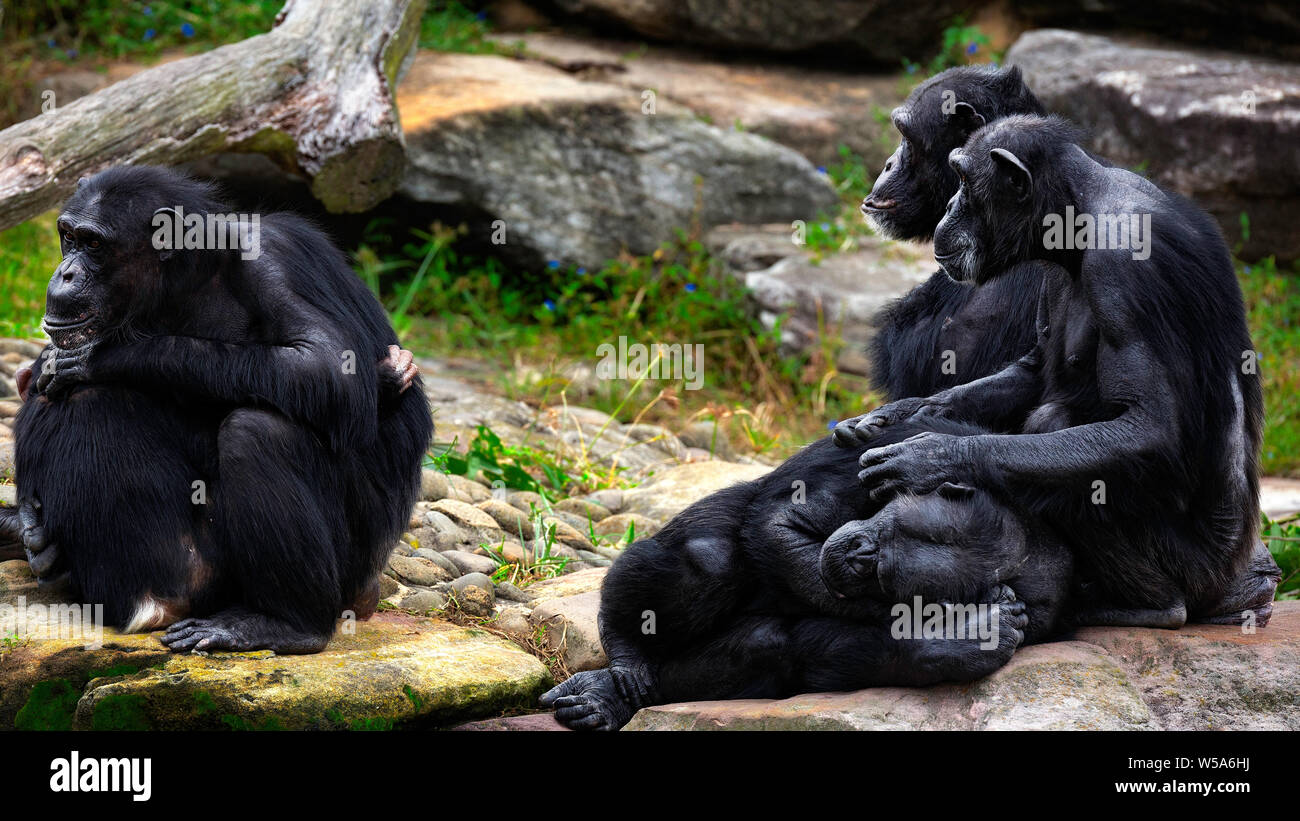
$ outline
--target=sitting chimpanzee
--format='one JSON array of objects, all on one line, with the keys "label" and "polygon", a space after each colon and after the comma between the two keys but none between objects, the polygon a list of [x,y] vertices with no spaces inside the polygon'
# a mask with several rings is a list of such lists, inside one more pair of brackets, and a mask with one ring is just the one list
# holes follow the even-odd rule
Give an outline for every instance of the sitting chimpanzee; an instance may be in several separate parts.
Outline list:
[{"label": "sitting chimpanzee", "polygon": [[[891,399],[927,395],[995,373],[1032,349],[1035,337],[1034,318],[1040,273],[1033,264],[1018,266],[983,284],[958,283],[940,269],[900,300],[889,305],[875,318],[876,332],[870,346],[872,384]],[[1019,70],[972,66],[949,69],[920,84],[890,116],[901,140],[861,206],[864,216],[881,235],[900,240],[929,240],[959,182],[948,162],[948,155],[982,125],[1012,114],[1044,114],[1044,110],[1023,81]]]},{"label": "sitting chimpanzee", "polygon": [[[685,509],[653,537],[631,544],[609,570],[603,585],[599,617],[601,640],[610,662],[607,669],[579,673],[546,693],[541,702],[556,709],[556,719],[574,729],[619,729],[640,707],[679,700],[787,696],[802,692],[978,679],[1003,665],[1022,641],[1040,641],[1053,633],[1066,602],[1072,562],[1061,541],[1008,501],[967,485],[947,484],[920,495],[902,494],[885,503],[870,500],[857,484],[857,456],[823,438],[760,479],[721,490]],[[925,603],[966,602],[965,638],[923,638],[898,633],[897,604],[915,605],[917,595]],[[926,429],[961,437],[984,432],[969,425],[937,420],[933,424],[886,428],[873,444],[895,443]],[[977,639],[998,630],[996,645]],[[976,603],[998,604],[998,608],[969,608]]]},{"label": "sitting chimpanzee", "polygon": [[[984,127],[950,158],[961,184],[935,234],[936,257],[955,279],[982,283],[1024,260],[1049,261],[1038,305],[1037,344],[1030,353],[998,374],[921,399],[903,399],[842,425],[838,438],[868,444],[860,479],[880,499],[892,492],[928,493],[947,482],[968,483],[1004,498],[1013,498],[1059,530],[1073,549],[1088,596],[1076,605],[1081,623],[1178,626],[1188,619],[1266,622],[1278,578],[1258,538],[1258,456],[1263,418],[1259,378],[1241,363],[1252,349],[1240,292],[1225,243],[1212,221],[1196,207],[1130,172],[1101,165],[1078,148],[1069,125],[1060,120],[1015,115]],[[909,420],[923,424],[938,418],[972,421],[1004,434],[959,437],[931,431],[888,446],[875,446],[880,431]]]},{"label": "sitting chimpanzee", "polygon": [[64,259],[50,282],[45,326],[55,346],[53,367],[42,367],[36,391],[21,408],[17,426],[18,523],[56,549],[84,595],[104,605],[108,622],[135,631],[170,626],[162,641],[174,650],[269,649],[285,653],[318,651],[326,644],[342,611],[368,616],[377,602],[377,578],[386,555],[407,521],[419,487],[420,465],[433,429],[426,398],[404,363],[384,361],[398,342],[382,310],[327,239],[306,221],[279,213],[260,217],[260,255],[245,260],[237,247],[157,249],[153,242],[155,214],[220,215],[228,212],[208,187],[164,168],[114,168],[80,184],[58,221]]}]

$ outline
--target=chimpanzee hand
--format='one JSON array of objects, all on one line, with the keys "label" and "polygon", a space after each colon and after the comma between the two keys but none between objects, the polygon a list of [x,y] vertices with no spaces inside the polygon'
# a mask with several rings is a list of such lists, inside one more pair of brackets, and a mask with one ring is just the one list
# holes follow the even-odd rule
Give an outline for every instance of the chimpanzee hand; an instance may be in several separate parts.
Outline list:
[{"label": "chimpanzee hand", "polygon": [[37,378],[36,387],[42,393],[53,396],[69,389],[74,385],[89,381],[91,365],[90,361],[96,349],[96,343],[89,342],[79,347],[71,349],[54,348],[51,357],[42,363],[40,374]]},{"label": "chimpanzee hand", "polygon": [[920,494],[930,493],[947,481],[960,483],[968,480],[971,438],[926,431],[898,443],[868,450],[860,457],[859,464],[864,468],[859,474],[859,481],[870,489],[869,496],[873,501],[880,501],[900,491],[908,491]]},{"label": "chimpanzee hand", "polygon": [[882,428],[912,419],[938,416],[939,406],[931,402],[929,398],[909,397],[882,406],[866,414],[840,422],[833,430],[834,443],[841,447],[859,447],[868,442],[878,434]]}]

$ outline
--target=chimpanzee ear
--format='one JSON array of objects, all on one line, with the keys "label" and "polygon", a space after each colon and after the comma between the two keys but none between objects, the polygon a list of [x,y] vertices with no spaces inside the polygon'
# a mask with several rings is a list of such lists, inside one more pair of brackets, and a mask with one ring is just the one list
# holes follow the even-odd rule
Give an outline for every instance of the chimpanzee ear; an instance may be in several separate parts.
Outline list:
[{"label": "chimpanzee ear", "polygon": [[948,117],[961,136],[963,140],[986,123],[985,118],[969,103],[960,101],[955,104],[953,112]]},{"label": "chimpanzee ear", "polygon": [[943,498],[958,501],[966,500],[973,497],[976,492],[975,488],[968,485],[950,482],[945,482],[937,488],[937,493]]},{"label": "chimpanzee ear", "polygon": [[989,152],[995,164],[1001,172],[1000,177],[1016,194],[1019,199],[1023,201],[1029,197],[1033,187],[1033,177],[1031,173],[1021,160],[1008,150],[1000,148],[994,148]]},{"label": "chimpanzee ear", "polygon": [[83,176],[78,179],[76,187],[78,190],[84,187],[89,181],[89,177]]},{"label": "chimpanzee ear", "polygon": [[151,223],[154,229],[152,240],[153,246],[157,252],[159,260],[164,262],[171,258],[177,250],[173,245],[173,238],[180,235],[181,231],[176,227],[182,218],[177,209],[173,207],[163,207],[156,210],[153,214]]}]

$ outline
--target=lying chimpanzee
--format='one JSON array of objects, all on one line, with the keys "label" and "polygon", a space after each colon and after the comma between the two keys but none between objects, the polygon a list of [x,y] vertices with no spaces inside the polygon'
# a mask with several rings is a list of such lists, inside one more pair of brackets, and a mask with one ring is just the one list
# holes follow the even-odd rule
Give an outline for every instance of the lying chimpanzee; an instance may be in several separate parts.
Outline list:
[{"label": "lying chimpanzee", "polygon": [[[887,503],[871,501],[857,483],[857,456],[825,439],[815,442],[763,478],[724,489],[688,507],[655,536],[632,544],[611,568],[603,584],[599,623],[610,668],[579,673],[546,693],[541,703],[556,708],[556,718],[573,729],[619,729],[640,707],[679,700],[786,696],[801,692],[852,689],[876,685],[919,685],[983,677],[1005,663],[1022,641],[1040,641],[1054,632],[1067,601],[1072,560],[1057,538],[1009,501],[967,485],[945,484],[924,495],[899,494]],[[998,604],[963,617],[966,637],[998,631],[996,646],[984,649],[979,638],[899,638],[897,604],[914,606],[918,595],[923,603]],[[982,429],[938,419],[932,423],[886,428],[872,445],[887,445],[929,429],[956,436],[979,435]]]}]

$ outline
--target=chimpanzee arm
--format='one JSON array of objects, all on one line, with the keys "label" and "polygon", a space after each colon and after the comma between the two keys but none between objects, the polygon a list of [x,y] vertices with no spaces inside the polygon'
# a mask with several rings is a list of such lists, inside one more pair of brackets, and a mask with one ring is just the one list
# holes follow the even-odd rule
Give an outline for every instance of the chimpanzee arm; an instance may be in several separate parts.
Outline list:
[{"label": "chimpanzee arm", "polygon": [[1108,339],[1104,328],[1097,364],[1100,399],[1120,410],[1113,419],[1042,434],[982,435],[963,438],[926,432],[900,443],[868,451],[862,456],[860,479],[879,495],[905,488],[917,493],[930,492],[945,481],[967,481],[989,489],[1030,483],[1058,485],[1096,477],[1120,464],[1130,464],[1129,470],[1141,470],[1143,462],[1159,462],[1176,453],[1176,410],[1173,390],[1163,366],[1148,345],[1130,332]]},{"label": "chimpanzee arm", "polygon": [[1043,346],[1046,330],[1050,327],[1051,301],[1056,291],[1056,285],[1045,281],[1038,300],[1037,320],[1038,340],[1030,352],[1000,371],[989,376],[947,389],[929,397],[909,397],[892,402],[863,415],[840,422],[833,431],[834,442],[842,447],[857,447],[874,439],[882,428],[915,418],[945,418],[976,423],[993,430],[1013,430],[1018,428],[1030,410],[1038,404],[1042,395]]},{"label": "chimpanzee arm", "polygon": [[[270,407],[294,420],[326,433],[335,445],[342,436],[361,443],[372,439],[376,431],[376,392],[375,350],[356,350],[361,341],[350,341],[328,316],[292,290],[276,263],[265,258],[245,263],[237,283],[242,304],[249,310],[261,330],[259,342],[237,343],[182,336],[156,336],[120,345],[102,346],[89,356],[82,379],[173,390],[240,407]],[[63,362],[58,362],[56,374],[64,372]]]}]

